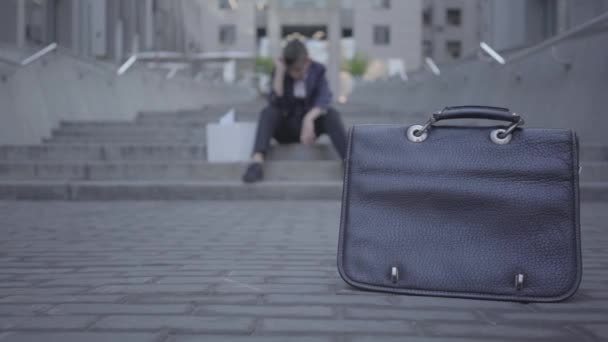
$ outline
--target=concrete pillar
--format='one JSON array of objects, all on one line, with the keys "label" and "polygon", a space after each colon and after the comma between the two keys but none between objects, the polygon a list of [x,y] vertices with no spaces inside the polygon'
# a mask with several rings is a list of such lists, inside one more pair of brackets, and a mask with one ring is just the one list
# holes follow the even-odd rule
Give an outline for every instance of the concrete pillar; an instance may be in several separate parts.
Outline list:
[{"label": "concrete pillar", "polygon": [[71,21],[71,39],[72,51],[77,54],[80,54],[81,46],[81,24],[80,15],[81,11],[80,9],[81,5],[81,1],[72,1],[72,7],[70,19]]},{"label": "concrete pillar", "polygon": [[138,30],[137,23],[138,19],[137,6],[137,1],[129,1],[129,6],[126,10],[126,15],[123,19],[123,23],[126,29],[125,31],[127,39],[126,43],[128,44],[128,51],[129,55],[136,53],[138,46],[137,42],[138,36]]},{"label": "concrete pillar", "polygon": [[145,22],[144,43],[144,50],[152,50],[154,45],[154,31],[153,29],[154,25],[153,0],[145,0],[145,13],[144,18]]},{"label": "concrete pillar", "polygon": [[268,4],[267,27],[267,33],[269,45],[269,51],[270,57],[275,58],[280,56],[281,48],[281,27],[279,15],[279,5],[278,0],[269,0]]},{"label": "concrete pillar", "polygon": [[558,0],[557,5],[557,33],[560,33],[566,31],[569,27],[569,4],[567,0]]},{"label": "concrete pillar", "polygon": [[25,47],[26,43],[26,0],[17,0],[17,9],[16,18],[17,16],[16,25],[16,43],[17,47],[21,48]]},{"label": "concrete pillar", "polygon": [[115,44],[114,49],[114,59],[117,64],[123,63],[124,34],[124,30],[123,21],[120,19],[118,19],[115,24],[115,28],[114,33],[115,35],[114,40]]},{"label": "concrete pillar", "polygon": [[339,77],[341,62],[341,39],[342,33],[340,15],[341,11],[340,0],[329,0],[329,9],[328,38],[329,38],[328,42],[329,62],[327,68],[327,75],[330,87],[334,95],[334,101],[339,94]]}]

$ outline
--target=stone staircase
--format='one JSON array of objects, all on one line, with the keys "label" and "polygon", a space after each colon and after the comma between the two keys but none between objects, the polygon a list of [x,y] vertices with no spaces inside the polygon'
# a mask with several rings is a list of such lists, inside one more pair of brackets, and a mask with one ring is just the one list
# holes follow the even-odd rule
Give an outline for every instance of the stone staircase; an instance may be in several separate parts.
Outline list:
[{"label": "stone staircase", "polygon": [[[265,182],[251,185],[242,184],[240,178],[246,163],[210,163],[206,162],[205,123],[216,121],[230,106],[211,106],[201,110],[170,113],[140,113],[134,121],[63,121],[41,145],[27,146],[0,146],[0,199],[49,200],[218,200],[245,199],[339,199],[341,194],[342,165],[328,139],[322,138],[313,148],[299,145],[274,146],[268,157]],[[583,168],[581,189],[583,200],[608,200],[608,147],[584,146],[581,157]],[[424,122],[426,114],[405,114],[357,105],[339,107],[347,126],[364,123]],[[238,121],[255,121],[263,103],[255,102],[236,105]]]}]

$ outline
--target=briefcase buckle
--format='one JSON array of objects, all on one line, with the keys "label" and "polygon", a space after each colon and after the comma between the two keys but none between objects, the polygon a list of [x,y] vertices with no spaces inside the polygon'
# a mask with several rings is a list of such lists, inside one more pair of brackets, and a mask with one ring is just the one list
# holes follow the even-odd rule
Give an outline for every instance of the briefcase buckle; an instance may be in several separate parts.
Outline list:
[{"label": "briefcase buckle", "polygon": [[517,291],[521,291],[523,289],[524,283],[524,274],[517,274],[515,277],[515,287]]},{"label": "briefcase buckle", "polygon": [[398,282],[399,280],[399,272],[397,267],[392,267],[391,272],[391,280],[394,284]]}]

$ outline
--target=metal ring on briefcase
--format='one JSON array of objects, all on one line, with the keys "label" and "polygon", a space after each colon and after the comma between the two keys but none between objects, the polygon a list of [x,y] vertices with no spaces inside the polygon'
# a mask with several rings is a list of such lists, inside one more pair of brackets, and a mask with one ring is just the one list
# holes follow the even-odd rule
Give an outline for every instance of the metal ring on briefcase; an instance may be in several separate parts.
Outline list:
[{"label": "metal ring on briefcase", "polygon": [[421,125],[413,125],[408,128],[407,133],[408,139],[413,142],[420,142],[424,141],[428,137],[428,133],[426,131],[425,127]]},{"label": "metal ring on briefcase", "polygon": [[493,142],[500,145],[504,144],[508,144],[511,140],[512,139],[512,135],[510,134],[506,134],[507,130],[503,129],[496,129],[491,132],[490,137]]},{"label": "metal ring on briefcase", "polygon": [[412,125],[407,130],[407,138],[412,142],[419,143],[425,141],[428,137],[429,131],[433,124],[441,120],[456,119],[464,119],[468,118],[479,119],[499,120],[511,122],[511,125],[504,129],[495,129],[490,134],[490,140],[495,143],[500,145],[507,144],[512,140],[512,133],[515,129],[524,124],[524,120],[516,113],[511,113],[507,108],[476,106],[461,106],[459,107],[445,107],[442,111],[434,113],[428,121],[423,125]]}]

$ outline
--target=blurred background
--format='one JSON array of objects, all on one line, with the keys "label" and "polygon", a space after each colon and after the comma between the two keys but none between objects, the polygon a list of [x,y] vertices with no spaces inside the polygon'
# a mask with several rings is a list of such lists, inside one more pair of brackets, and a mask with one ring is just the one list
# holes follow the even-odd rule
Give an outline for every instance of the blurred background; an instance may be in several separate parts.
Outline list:
[{"label": "blurred background", "polygon": [[[431,112],[449,105],[481,104],[508,107],[522,114],[530,127],[575,128],[582,142],[584,159],[590,164],[582,170],[585,182],[602,198],[607,197],[608,181],[608,116],[604,113],[608,105],[608,0],[368,0],[3,0],[0,4],[0,138],[1,178],[8,181],[22,180],[197,180],[238,179],[240,170],[213,173],[199,164],[195,169],[189,164],[206,162],[209,143],[205,127],[230,109],[235,109],[237,122],[255,122],[269,87],[269,75],[283,43],[294,37],[305,38],[313,59],[326,64],[334,98],[348,125],[363,123],[421,123]],[[335,158],[321,140],[312,152],[299,151],[297,147],[277,147],[274,158],[316,161]],[[301,179],[338,181],[340,176],[324,169],[316,179],[309,170]],[[278,181],[294,181],[281,173],[277,171]],[[274,167],[302,169],[277,162]],[[320,167],[309,163],[303,169]],[[154,174],[151,163],[160,167]]]}]

